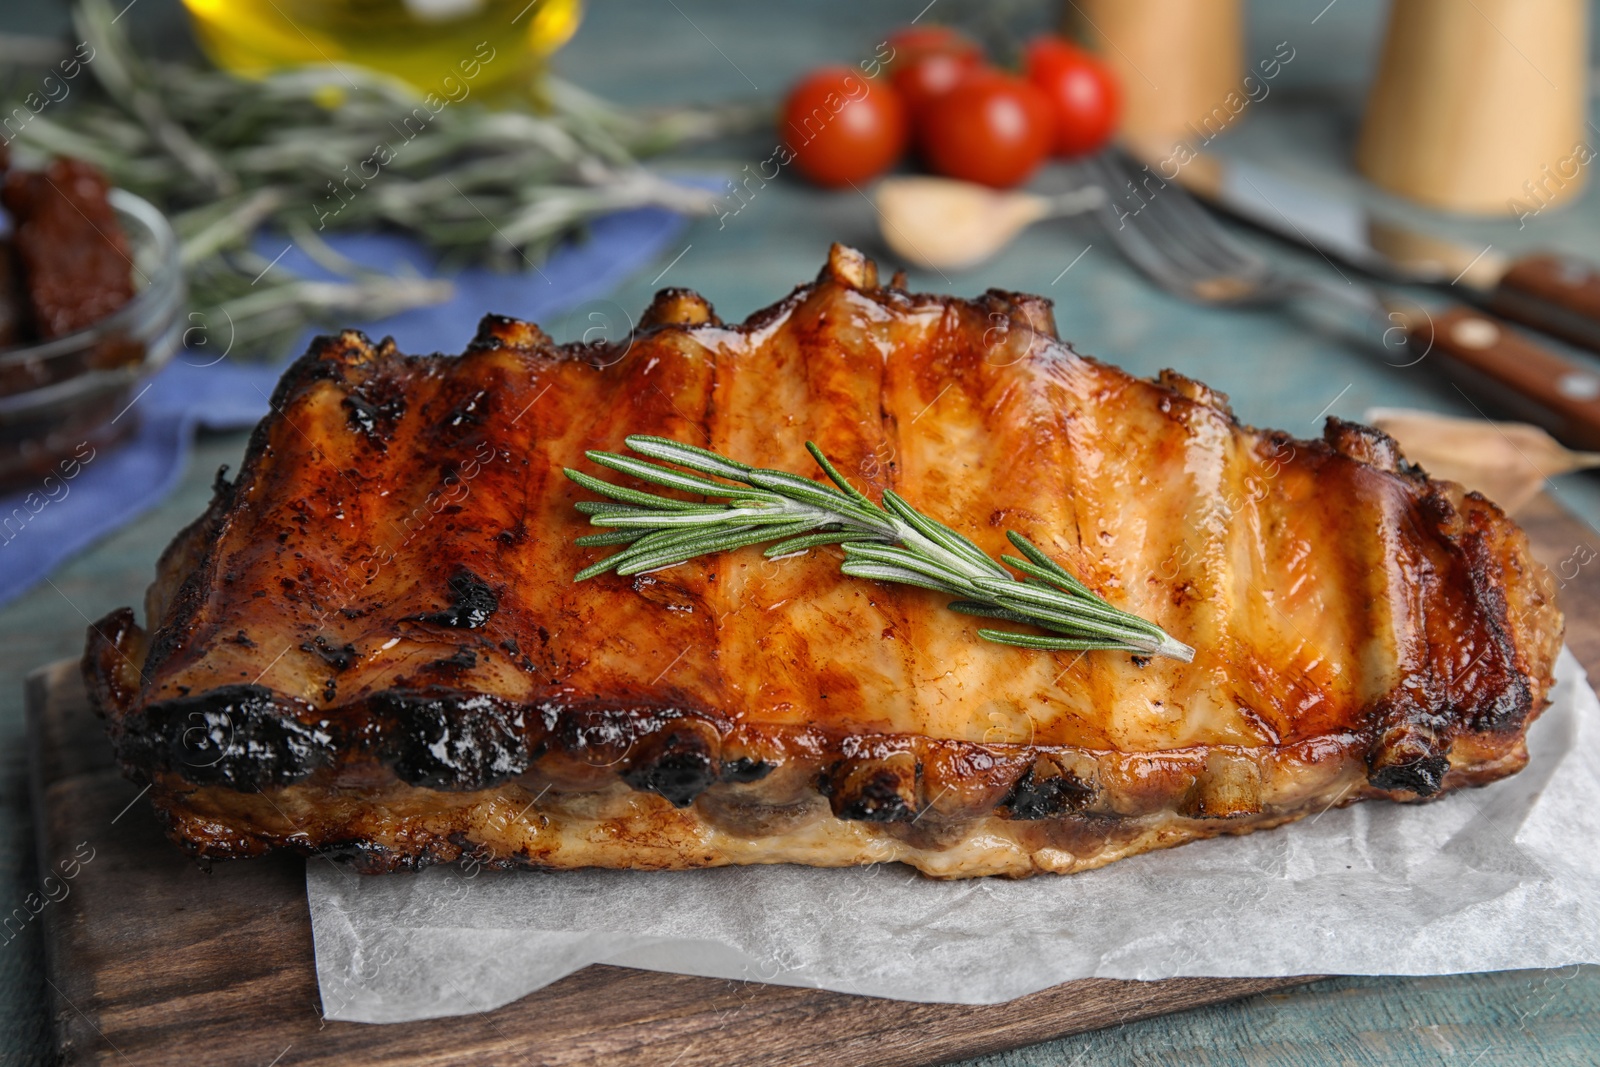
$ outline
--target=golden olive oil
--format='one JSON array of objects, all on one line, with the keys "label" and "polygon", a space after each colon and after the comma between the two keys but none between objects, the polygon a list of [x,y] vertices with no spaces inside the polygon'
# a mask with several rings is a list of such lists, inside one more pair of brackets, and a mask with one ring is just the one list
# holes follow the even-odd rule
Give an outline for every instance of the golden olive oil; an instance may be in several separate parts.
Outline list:
[{"label": "golden olive oil", "polygon": [[247,77],[298,65],[354,63],[394,75],[425,91],[438,91],[445,77],[461,80],[464,62],[475,70],[472,91],[492,91],[526,83],[547,56],[571,38],[581,16],[582,0],[184,0],[202,46],[217,65]]}]

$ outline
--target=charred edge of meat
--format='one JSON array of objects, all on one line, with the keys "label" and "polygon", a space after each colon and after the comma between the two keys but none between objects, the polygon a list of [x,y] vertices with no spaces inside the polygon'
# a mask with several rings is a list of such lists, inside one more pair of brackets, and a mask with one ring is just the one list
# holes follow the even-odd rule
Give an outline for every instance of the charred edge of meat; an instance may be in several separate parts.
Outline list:
[{"label": "charred edge of meat", "polygon": [[[121,759],[142,782],[152,770],[168,771],[196,785],[223,784],[246,791],[294,783],[322,768],[377,760],[408,785],[457,792],[490,788],[533,769],[544,756],[557,753],[597,770],[609,770],[635,789],[657,793],[681,808],[718,783],[737,785],[759,782],[779,767],[760,752],[723,760],[720,752],[731,725],[695,709],[624,704],[523,704],[443,686],[382,691],[325,713],[261,686],[228,686],[127,711],[137,697],[117,681],[124,654],[114,642],[122,634],[137,633],[125,608],[91,630],[88,672],[97,708],[111,713],[109,727]],[[919,815],[919,739],[892,735],[823,735],[802,731],[807,755],[794,757],[823,769],[815,786],[841,820],[900,821]],[[1099,795],[1096,752],[1068,747],[1019,746],[1003,761],[993,760],[992,746],[932,741],[941,752],[984,756],[963,775],[976,792],[994,790],[984,807],[1021,820],[1048,819],[1093,808]],[[1373,710],[1366,732],[1368,780],[1375,788],[1429,797],[1443,790],[1451,741],[1469,725],[1393,695]],[[1232,818],[1259,810],[1261,774],[1255,761],[1214,752],[1194,768],[1191,786],[1173,802],[1190,818]]]},{"label": "charred edge of meat", "polygon": [[[656,735],[669,725],[691,730],[686,724],[691,719],[704,717],[695,709],[669,707],[604,704],[566,704],[547,702],[536,707],[546,733],[545,746],[592,768],[613,770],[619,773],[646,760],[654,745]],[[706,723],[711,735],[720,738],[726,723]]]},{"label": "charred edge of meat", "polygon": [[[140,660],[143,680],[148,681],[165,661],[183,647],[182,637],[191,618],[204,602],[201,587],[204,576],[209,574],[211,547],[217,539],[221,526],[234,503],[245,474],[242,470],[240,477],[230,484],[220,477],[214,482],[212,497],[204,512],[180,531],[158,558],[156,582],[147,590],[145,602],[147,617],[157,629],[150,636],[146,653]],[[158,599],[158,591],[165,591],[171,598],[163,602]],[[171,618],[169,625],[158,626],[156,619]],[[257,436],[265,424],[264,420],[256,429]]]},{"label": "charred edge of meat", "polygon": [[432,866],[453,862],[460,854],[459,846],[451,847],[448,843],[428,841],[414,851],[402,852],[378,843],[362,839],[348,839],[319,846],[311,849],[298,848],[303,853],[323,856],[348,863],[359,874],[378,874],[402,872],[416,872]]},{"label": "charred edge of meat", "polygon": [[405,414],[407,406],[406,396],[400,384],[392,379],[374,376],[355,383],[346,393],[340,403],[345,410],[348,424],[351,429],[364,435],[371,445],[380,451],[386,450],[395,428]]},{"label": "charred edge of meat", "polygon": [[1448,748],[1430,726],[1421,721],[1422,716],[1413,716],[1385,729],[1368,754],[1368,781],[1373,787],[1388,790],[1410,791],[1420,797],[1432,797],[1442,790],[1449,769]]},{"label": "charred edge of meat", "polygon": [[524,352],[554,350],[552,339],[535,324],[517,318],[490,313],[480,320],[476,334],[467,351],[482,350],[509,349]]},{"label": "charred edge of meat", "polygon": [[917,818],[916,759],[910,752],[896,752],[881,758],[864,758],[843,761],[829,778],[829,798],[835,818],[872,822],[907,822]]},{"label": "charred edge of meat", "polygon": [[376,719],[393,724],[390,746],[397,776],[408,784],[441,790],[466,791],[488,788],[526,771],[534,761],[530,747],[529,712],[525,707],[480,694],[468,696],[449,690],[400,691],[390,690],[375,694],[370,703]]},{"label": "charred edge of meat", "polygon": [[1034,820],[1050,818],[1083,808],[1096,795],[1093,786],[1070,773],[1060,773],[1043,776],[1036,776],[1037,766],[1030,766],[1021,776],[1001,804],[1013,819]]},{"label": "charred edge of meat", "polygon": [[665,288],[657,292],[651,304],[640,318],[639,330],[649,330],[657,327],[674,326],[723,325],[708,301],[693,290],[682,288]]},{"label": "charred edge of meat", "polygon": [[326,721],[304,721],[312,716],[308,705],[288,706],[284,697],[261,685],[228,685],[198,695],[161,702],[130,714],[117,740],[117,754],[123,765],[147,775],[151,769],[175,772],[193,784],[222,785],[247,793],[303,779],[334,760],[334,739]]},{"label": "charred edge of meat", "polygon": [[1505,678],[1502,687],[1489,699],[1476,701],[1469,725],[1474,732],[1505,734],[1518,731],[1534,712],[1533,692],[1529,680],[1521,674],[1511,674]]},{"label": "charred edge of meat", "polygon": [[[145,682],[174,654],[184,646],[189,625],[204,601],[203,590],[213,579],[212,549],[217,539],[216,530],[236,500],[245,498],[262,464],[272,461],[271,436],[282,416],[269,415],[258,422],[249,439],[240,472],[231,485],[216,484],[209,508],[177,537],[167,551],[178,549],[193,534],[206,531],[200,558],[180,581],[163,620],[146,620],[155,629],[149,639],[149,649],[141,664]],[[284,412],[310,385],[321,380],[345,381],[345,366],[373,358],[377,354],[370,340],[361,331],[347,330],[336,336],[315,337],[308,350],[285,370],[268,402],[272,412]]]},{"label": "charred edge of meat", "polygon": [[[312,641],[304,642],[299,646],[301,650],[315,655],[336,672],[342,672],[348,669],[358,657],[356,648],[350,643],[340,646],[334,646],[323,636],[319,634]],[[241,631],[235,638],[243,637],[242,644],[249,648],[248,636]]]},{"label": "charred edge of meat", "polygon": [[1409,791],[1421,797],[1431,797],[1440,791],[1449,768],[1449,760],[1446,756],[1429,755],[1408,763],[1394,764],[1370,770],[1368,782],[1376,788],[1393,791]]},{"label": "charred edge of meat", "polygon": [[[724,769],[718,757],[725,724],[680,709],[642,706],[525,704],[439,686],[382,691],[319,716],[315,709],[258,685],[229,685],[122,713],[136,697],[116,688],[114,634],[91,632],[89,661],[96,707],[110,715],[121,758],[131,767],[169,771],[195,784],[223,783],[245,791],[298,782],[320,768],[371,760],[390,766],[398,779],[409,785],[457,792],[490,788],[529,770],[539,757],[552,749],[597,769],[612,768],[637,789],[657,792],[681,807],[716,782],[754,783],[772,771],[773,764],[743,756]],[[119,622],[136,631],[125,608],[101,623],[101,629]]]},{"label": "charred edge of meat", "polygon": [[1471,596],[1481,609],[1479,615],[1498,655],[1492,695],[1479,692],[1468,723],[1475,731],[1503,733],[1521,729],[1534,712],[1533,691],[1525,671],[1516,669],[1516,647],[1508,628],[1511,613],[1503,583],[1498,576],[1494,553],[1484,529],[1487,519],[1483,512],[1473,509],[1468,518],[1468,529],[1461,539],[1461,556],[1470,578]]},{"label": "charred edge of meat", "polygon": [[998,313],[1007,317],[1011,327],[1027,331],[1031,335],[1037,335],[1046,341],[1055,344],[1061,343],[1053,312],[1053,300],[1037,295],[991,288],[982,295],[977,302],[987,321],[993,321],[992,314]]},{"label": "charred edge of meat", "polygon": [[1400,450],[1396,441],[1381,430],[1371,426],[1346,421],[1330,415],[1324,422],[1324,442],[1340,455],[1370,467],[1390,473],[1400,473]]},{"label": "charred edge of meat", "polygon": [[142,629],[136,625],[133,609],[124,607],[114,610],[88,628],[86,650],[80,667],[92,707],[100,716],[116,722],[118,712],[129,707],[136,699],[140,678],[126,650],[142,636]]},{"label": "charred edge of meat", "polygon": [[[284,845],[307,855],[318,855],[346,863],[359,874],[413,873],[434,866],[458,862],[469,869],[480,868],[491,870],[552,870],[549,865],[540,863],[523,853],[504,855],[495,854],[464,833],[451,833],[446,840],[429,840],[413,852],[405,852],[366,839],[352,838],[309,848],[290,842]],[[184,839],[177,843],[193,849]]]},{"label": "charred edge of meat", "polygon": [[720,778],[720,735],[709,723],[685,718],[653,736],[620,777],[634,790],[656,792],[678,808],[685,807]]}]

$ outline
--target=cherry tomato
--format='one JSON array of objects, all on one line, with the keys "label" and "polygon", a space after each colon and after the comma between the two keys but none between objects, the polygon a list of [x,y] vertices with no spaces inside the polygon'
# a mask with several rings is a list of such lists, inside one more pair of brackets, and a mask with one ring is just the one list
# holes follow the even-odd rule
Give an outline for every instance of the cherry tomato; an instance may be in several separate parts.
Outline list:
[{"label": "cherry tomato", "polygon": [[891,78],[913,117],[920,113],[930,101],[950,90],[968,74],[983,66],[982,56],[974,51],[932,51],[914,56],[904,63],[897,57],[892,69]]},{"label": "cherry tomato", "polygon": [[935,171],[946,176],[1002,188],[1019,184],[1031,175],[1050,150],[1056,131],[1049,101],[1039,89],[1023,79],[992,70],[980,70],[970,74],[948,92],[930,102],[917,120],[919,143],[926,162]]},{"label": "cherry tomato", "polygon": [[1055,119],[1056,132],[1054,148],[1058,155],[1073,156],[1091,153],[1105,145],[1116,130],[1121,110],[1121,92],[1115,76],[1098,58],[1060,38],[1047,36],[1036,38],[1026,49],[1026,66],[1028,77],[1049,99]]},{"label": "cherry tomato", "polygon": [[893,165],[904,154],[909,132],[905,106],[890,83],[868,78],[852,67],[824,67],[806,76],[791,90],[783,110],[780,131],[795,154],[795,162],[802,173],[818,184],[833,186],[870,179]]},{"label": "cherry tomato", "polygon": [[887,42],[892,51],[889,63],[891,73],[897,69],[929,54],[943,53],[968,55],[980,61],[983,57],[982,49],[973,41],[952,28],[934,25],[919,27],[908,27],[890,35]]}]

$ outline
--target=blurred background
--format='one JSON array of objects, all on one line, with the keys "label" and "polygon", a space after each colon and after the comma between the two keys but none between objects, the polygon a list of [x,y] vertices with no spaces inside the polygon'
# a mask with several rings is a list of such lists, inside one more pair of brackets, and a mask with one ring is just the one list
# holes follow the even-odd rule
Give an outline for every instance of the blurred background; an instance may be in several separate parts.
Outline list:
[{"label": "blurred background", "polygon": [[[356,326],[412,352],[460,351],[487,312],[536,320],[559,341],[623,341],[657,288],[692,287],[735,322],[817,274],[834,240],[859,247],[917,289],[971,296],[993,287],[1052,298],[1060,334],[1079,350],[1146,376],[1169,366],[1229,394],[1241,421],[1314,437],[1326,416],[1378,419],[1432,470],[1468,480],[1513,507],[1542,487],[1592,524],[1600,521],[1600,483],[1582,472],[1600,450],[1599,216],[1588,171],[1597,149],[1592,9],[1582,0],[1147,0],[738,3],[731,0],[101,0],[77,5],[39,0],[0,7],[0,134],[9,152],[9,245],[1,257],[0,439],[0,799],[0,868],[14,897],[33,881],[20,686],[28,669],[79,652],[84,621],[141,598],[159,551],[204,505],[216,467],[235,463],[283,365],[318,331]],[[0,949],[0,1031],[12,1036],[6,1062],[48,1062],[50,1032],[37,927]],[[1255,1008],[1233,1006],[1195,1015],[1185,1038],[1159,1020],[1097,1036],[1095,1062],[1132,1062],[1133,1049],[1219,1041]],[[1424,1015],[1472,988],[1515,1008],[1522,989],[1486,975],[1456,980],[1348,980],[1348,997],[1398,997]],[[1227,243],[1199,265],[1172,232],[1212,233],[1175,209],[1183,186],[1209,199],[1203,227],[1221,227]],[[1390,1049],[1424,1063],[1426,1039],[1395,1025]],[[1263,286],[1288,276],[1288,301]]]}]

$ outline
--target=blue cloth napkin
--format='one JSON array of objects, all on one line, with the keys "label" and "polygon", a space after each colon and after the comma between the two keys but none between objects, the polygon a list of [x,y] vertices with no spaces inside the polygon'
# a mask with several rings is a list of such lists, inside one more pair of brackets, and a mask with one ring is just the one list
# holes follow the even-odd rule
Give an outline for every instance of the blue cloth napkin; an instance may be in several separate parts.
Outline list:
[{"label": "blue cloth napkin", "polygon": [[[47,578],[58,565],[106,534],[131,521],[172,493],[187,468],[196,429],[229,430],[250,427],[266,413],[270,395],[283,368],[220,362],[207,353],[226,341],[207,323],[206,346],[179,352],[168,366],[151,379],[120,419],[139,419],[133,438],[115,447],[81,452],[87,459],[36,486],[0,496],[0,606]],[[473,268],[451,275],[457,291],[449,303],[414,310],[372,323],[355,323],[376,339],[390,334],[406,353],[459,352],[474,335],[478,319],[491,311],[539,322],[557,333],[559,316],[598,298],[669,249],[686,225],[684,217],[655,207],[617,213],[594,221],[583,239],[562,246],[535,269],[511,276]],[[435,274],[427,250],[406,238],[390,234],[342,237],[330,243],[350,260],[390,272],[403,260],[425,275]],[[278,261],[278,267],[313,277],[329,275],[292,246]],[[269,235],[258,240],[256,249],[272,260],[290,243]],[[614,311],[601,308],[593,320],[611,329],[629,329]]]}]

